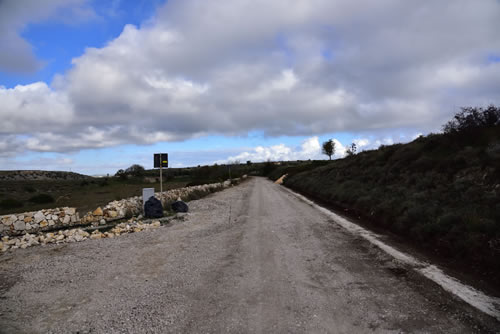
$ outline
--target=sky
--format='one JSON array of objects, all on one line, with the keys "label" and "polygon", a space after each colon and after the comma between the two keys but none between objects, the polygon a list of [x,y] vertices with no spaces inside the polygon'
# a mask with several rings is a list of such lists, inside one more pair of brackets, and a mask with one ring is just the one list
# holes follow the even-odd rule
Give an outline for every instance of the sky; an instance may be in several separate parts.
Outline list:
[{"label": "sky", "polygon": [[65,170],[91,175],[113,173],[136,163],[152,169],[154,153],[168,153],[171,168],[241,161],[328,159],[321,152],[321,143],[333,138],[337,149],[334,158],[342,158],[348,145],[355,142],[360,150],[374,149],[381,145],[410,141],[420,135],[436,132],[462,107],[500,104],[500,0],[430,0],[414,1],[392,0],[233,0],[229,1],[209,0],[0,0],[0,170],[25,169]]}]

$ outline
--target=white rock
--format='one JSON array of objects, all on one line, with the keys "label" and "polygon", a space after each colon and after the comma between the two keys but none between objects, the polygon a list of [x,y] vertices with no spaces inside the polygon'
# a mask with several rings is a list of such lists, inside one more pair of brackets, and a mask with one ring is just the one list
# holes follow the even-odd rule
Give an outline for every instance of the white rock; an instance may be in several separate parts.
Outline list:
[{"label": "white rock", "polygon": [[23,219],[22,221],[17,221],[13,224],[14,228],[14,229],[19,231],[21,230],[25,230],[26,228],[26,224]]},{"label": "white rock", "polygon": [[31,230],[32,228],[31,224],[27,223],[26,224],[25,226],[26,230]]},{"label": "white rock", "polygon": [[69,224],[71,220],[70,216],[66,215],[63,220],[63,224]]},{"label": "white rock", "polygon": [[51,218],[52,220],[57,221],[59,217],[58,215],[52,215]]},{"label": "white rock", "polygon": [[76,208],[67,208],[64,210],[67,215],[74,215],[76,210],[74,209]]},{"label": "white rock", "polygon": [[38,212],[34,215],[34,218],[36,223],[40,223],[41,221],[45,220],[45,218],[44,214],[40,211]]},{"label": "white rock", "polygon": [[55,222],[53,220],[49,219],[48,221],[48,225],[51,226],[55,225]]}]

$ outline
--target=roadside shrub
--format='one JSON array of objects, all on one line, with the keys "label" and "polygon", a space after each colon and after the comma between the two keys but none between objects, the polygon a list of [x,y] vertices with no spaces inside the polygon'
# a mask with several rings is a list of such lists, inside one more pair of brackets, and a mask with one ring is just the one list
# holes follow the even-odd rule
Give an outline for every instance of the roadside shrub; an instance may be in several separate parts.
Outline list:
[{"label": "roadside shrub", "polygon": [[85,180],[84,180],[80,182],[80,187],[82,187],[86,186],[90,184],[89,181]]},{"label": "roadside shrub", "polygon": [[99,182],[99,186],[101,187],[108,186],[109,184],[107,176],[106,178],[101,179]]},{"label": "roadside shrub", "polygon": [[267,161],[264,165],[262,169],[262,174],[265,176],[267,176],[277,168],[278,166],[271,162],[272,161]]},{"label": "roadside shrub", "polygon": [[26,186],[23,188],[26,192],[33,193],[36,191],[34,187],[30,186]]},{"label": "roadside shrub", "polygon": [[51,203],[55,201],[53,197],[51,195],[47,194],[38,194],[40,195],[36,195],[30,198],[29,201],[36,204],[42,204]]},{"label": "roadside shrub", "polygon": [[23,206],[23,204],[21,201],[14,199],[9,198],[5,199],[4,198],[1,202],[0,200],[0,207],[3,209],[9,209],[18,208]]}]

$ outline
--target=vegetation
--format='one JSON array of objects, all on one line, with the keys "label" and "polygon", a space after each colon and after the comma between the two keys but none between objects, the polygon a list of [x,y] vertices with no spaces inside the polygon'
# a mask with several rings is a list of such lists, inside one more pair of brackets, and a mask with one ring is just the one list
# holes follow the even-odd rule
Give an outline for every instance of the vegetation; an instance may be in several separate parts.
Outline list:
[{"label": "vegetation", "polygon": [[54,198],[51,195],[47,194],[39,194],[34,196],[33,196],[28,200],[31,202],[37,204],[41,204],[50,203],[54,202]]},{"label": "vegetation", "polygon": [[322,153],[328,156],[329,158],[330,161],[332,159],[330,158],[334,155],[335,151],[335,142],[331,139],[327,141],[325,141],[322,145]]},{"label": "vegetation", "polygon": [[346,153],[347,156],[351,156],[355,154],[356,154],[357,148],[357,147],[355,143],[353,143],[347,148]]},{"label": "vegetation", "polygon": [[0,208],[2,209],[19,208],[23,206],[23,204],[21,201],[14,199],[8,198],[0,201]]},{"label": "vegetation", "polygon": [[362,217],[367,224],[391,231],[421,247],[457,264],[463,262],[489,280],[500,279],[500,138],[499,109],[491,106],[485,109],[477,108],[465,108],[444,126],[444,133],[422,136],[410,143],[381,146],[378,150],[366,151],[324,164],[317,162],[305,162],[300,165],[279,167],[268,176],[275,179],[286,173],[290,174],[284,181],[284,185],[356,217]]},{"label": "vegetation", "polygon": [[[78,178],[66,179],[60,177],[47,180],[30,180],[27,175],[25,179],[17,180],[10,178],[0,179],[1,198],[0,205],[0,215],[58,207],[71,206],[84,213],[115,200],[141,195],[143,188],[155,188],[158,192],[160,188],[159,169],[145,170],[141,165],[133,165],[126,169],[121,169],[112,177],[95,178],[84,176]],[[262,175],[263,163],[247,163],[243,164],[236,163],[229,165],[202,166],[185,168],[169,168],[163,170],[163,190],[201,184],[220,182],[231,178],[238,178],[245,174],[250,175]],[[54,171],[53,175],[65,175]],[[46,174],[50,174],[53,172],[42,172]]]}]

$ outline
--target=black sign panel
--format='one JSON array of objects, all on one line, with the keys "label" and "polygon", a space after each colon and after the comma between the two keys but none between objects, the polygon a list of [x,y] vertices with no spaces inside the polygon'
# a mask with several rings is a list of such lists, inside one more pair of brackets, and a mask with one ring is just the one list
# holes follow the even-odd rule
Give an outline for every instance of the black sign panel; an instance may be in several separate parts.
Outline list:
[{"label": "black sign panel", "polygon": [[160,168],[160,166],[163,168],[168,167],[168,153],[156,153],[158,154],[154,154],[154,168]]}]

